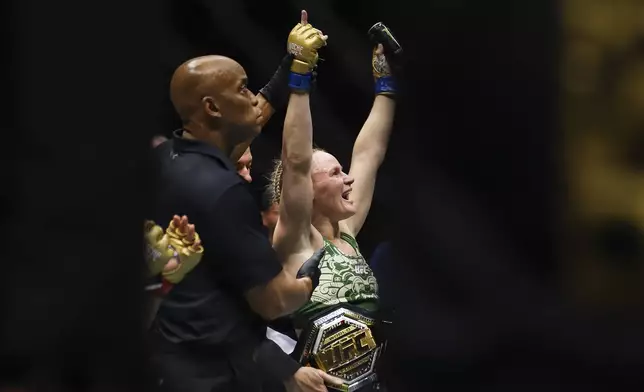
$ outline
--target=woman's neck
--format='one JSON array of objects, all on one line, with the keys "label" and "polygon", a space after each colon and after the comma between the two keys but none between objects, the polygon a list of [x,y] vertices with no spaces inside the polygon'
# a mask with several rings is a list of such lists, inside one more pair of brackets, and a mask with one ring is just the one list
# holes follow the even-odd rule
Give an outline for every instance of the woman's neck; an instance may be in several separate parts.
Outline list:
[{"label": "woman's neck", "polygon": [[338,222],[333,222],[325,216],[315,215],[315,213],[312,219],[312,224],[325,239],[331,240],[336,239],[340,237],[340,231]]}]

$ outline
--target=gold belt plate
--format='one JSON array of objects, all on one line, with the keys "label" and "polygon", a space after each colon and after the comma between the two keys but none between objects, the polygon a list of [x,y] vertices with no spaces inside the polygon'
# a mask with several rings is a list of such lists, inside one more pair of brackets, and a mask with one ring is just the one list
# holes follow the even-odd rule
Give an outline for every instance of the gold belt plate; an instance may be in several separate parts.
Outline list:
[{"label": "gold belt plate", "polygon": [[313,321],[306,337],[307,341],[300,359],[302,363],[310,362],[327,373],[342,379],[346,383],[338,390],[349,391],[354,391],[367,384],[376,381],[376,376],[374,370],[380,347],[374,338],[371,327],[375,324],[375,320],[345,308],[340,308],[330,313],[325,315]]}]

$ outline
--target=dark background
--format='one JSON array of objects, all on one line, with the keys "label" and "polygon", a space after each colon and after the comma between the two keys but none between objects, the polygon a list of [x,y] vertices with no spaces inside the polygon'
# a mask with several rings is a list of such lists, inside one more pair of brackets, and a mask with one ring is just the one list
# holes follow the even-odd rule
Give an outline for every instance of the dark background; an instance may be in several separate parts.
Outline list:
[{"label": "dark background", "polygon": [[[189,58],[209,54],[220,54],[233,58],[244,67],[249,77],[249,87],[256,92],[269,80],[285,52],[285,37],[298,20],[301,9],[307,9],[312,23],[331,37],[329,42],[337,41],[336,45],[330,45],[321,52],[322,61],[319,67],[318,87],[312,98],[312,114],[314,122],[314,141],[316,145],[334,154],[348,172],[353,143],[369,112],[373,101],[373,82],[371,71],[371,44],[365,32],[385,15],[389,16],[391,12],[372,3],[331,1],[327,2],[304,1],[282,2],[235,1],[228,2],[191,0],[164,2],[164,18],[167,24],[162,51],[164,77],[169,80],[177,66]],[[259,193],[263,191],[272,167],[272,161],[280,155],[282,127],[285,111],[283,107],[267,125],[252,145],[254,189]],[[390,162],[383,168],[371,215],[360,237],[361,250],[368,257],[377,243],[387,238],[386,230],[389,222],[387,201],[394,189],[391,185]],[[159,97],[164,109],[164,128],[160,133],[170,136],[172,130],[181,127],[166,93]]]},{"label": "dark background", "polygon": [[[152,195],[146,191],[149,174],[145,161],[151,137],[178,127],[167,97],[169,77],[176,66],[190,57],[213,52],[233,57],[245,67],[255,91],[267,81],[283,54],[285,37],[303,8],[309,10],[311,22],[330,36],[330,46],[322,53],[318,90],[312,104],[316,144],[331,151],[348,167],[351,145],[366,116],[373,98],[366,30],[379,19],[391,26],[406,50],[407,63],[402,77],[399,109],[389,154],[379,180],[371,216],[359,239],[368,252],[381,239],[392,239],[397,247],[391,277],[398,283],[395,295],[398,305],[386,374],[396,391],[427,390],[566,390],[579,386],[586,389],[637,390],[643,356],[640,325],[634,319],[581,314],[557,290],[559,224],[563,193],[558,114],[559,8],[554,0],[346,1],[178,1],[82,3],[77,4],[23,0],[5,14],[6,40],[11,53],[4,76],[7,97],[0,194],[4,215],[2,234],[4,248],[0,305],[0,379],[4,385],[26,385],[49,390],[140,390],[149,387],[145,365],[145,339],[139,323],[143,313],[140,221]],[[253,146],[257,169],[264,171],[279,149],[281,117],[278,113]]]},{"label": "dark background", "polygon": [[[425,178],[425,170],[414,164],[393,168],[395,162],[417,153],[456,182],[463,183],[486,208],[499,212],[499,224],[508,226],[507,235],[536,250],[530,255],[532,264],[543,272],[553,268],[548,262],[551,209],[556,172],[552,150],[556,149],[554,109],[546,105],[554,103],[557,60],[557,14],[553,5],[530,2],[521,5],[508,1],[495,1],[479,5],[467,2],[426,2],[423,6],[393,2],[341,1],[284,1],[280,2],[191,0],[165,2],[164,13],[166,25],[162,51],[164,77],[169,80],[175,68],[188,58],[213,53],[231,56],[246,68],[252,90],[258,91],[271,76],[284,52],[284,38],[298,17],[300,9],[308,9],[312,23],[330,36],[330,45],[322,51],[317,94],[313,96],[314,143],[334,154],[348,170],[353,142],[368,114],[373,100],[373,82],[370,70],[371,45],[365,32],[377,21],[387,22],[404,44],[413,65],[404,71],[410,92],[408,106],[419,119],[405,126],[428,141],[419,143],[404,135],[400,125],[392,142],[400,151],[391,152],[378,179],[375,201],[359,241],[367,257],[375,245],[388,236],[393,195],[411,188],[408,184],[399,187],[393,184],[393,177],[403,171],[413,180]],[[253,144],[255,189],[261,189],[273,159],[279,156],[284,111],[280,111]],[[164,103],[165,133],[180,126],[165,92],[160,99]]]}]

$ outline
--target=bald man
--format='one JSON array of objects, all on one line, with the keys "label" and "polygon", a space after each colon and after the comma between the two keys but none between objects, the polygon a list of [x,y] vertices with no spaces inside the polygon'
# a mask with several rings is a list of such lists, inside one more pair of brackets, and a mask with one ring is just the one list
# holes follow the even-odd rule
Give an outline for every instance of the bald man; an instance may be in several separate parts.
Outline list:
[{"label": "bald man", "polygon": [[[254,354],[265,339],[267,321],[292,313],[308,300],[317,283],[320,254],[313,255],[295,277],[284,270],[265,234],[259,209],[244,179],[236,173],[236,163],[280,104],[289,96],[288,77],[291,58],[287,57],[270,82],[256,95],[247,89],[248,78],[242,66],[230,58],[219,56],[204,56],[187,61],[175,71],[170,84],[171,100],[183,123],[182,129],[175,131],[172,139],[156,147],[159,169],[155,221],[168,221],[174,214],[187,215],[199,230],[204,248],[208,250],[193,272],[172,289],[159,308],[154,330],[158,338],[158,352],[155,358],[161,375],[160,385],[163,390],[200,391],[260,391],[262,382]],[[291,363],[287,369],[277,369],[281,377],[291,377],[300,367]]]},{"label": "bald man", "polygon": [[263,124],[273,114],[273,108],[261,94],[256,96],[247,88],[248,78],[242,66],[230,58],[215,55],[200,57],[187,61],[176,70],[171,81],[170,92],[172,102],[183,123],[183,132],[185,137],[196,139],[217,147],[235,162],[240,157],[231,155],[237,145],[251,141],[260,131]]}]

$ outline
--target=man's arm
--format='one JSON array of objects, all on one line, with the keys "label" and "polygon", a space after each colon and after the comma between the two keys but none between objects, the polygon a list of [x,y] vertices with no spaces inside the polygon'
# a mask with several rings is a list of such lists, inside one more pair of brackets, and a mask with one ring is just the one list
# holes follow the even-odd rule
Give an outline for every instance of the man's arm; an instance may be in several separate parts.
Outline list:
[{"label": "man's arm", "polygon": [[345,221],[351,234],[355,237],[361,229],[369,212],[374,192],[377,172],[384,160],[393,123],[395,108],[395,100],[383,95],[378,95],[375,99],[372,109],[356,140],[353,150],[349,175],[356,179],[349,197],[356,207],[356,214]]},{"label": "man's arm", "polygon": [[261,92],[256,95],[258,102],[257,106],[261,109],[260,123],[263,128],[275,112],[275,108],[273,106]]},{"label": "man's arm", "polygon": [[288,80],[289,70],[293,56],[287,53],[283,58],[276,71],[269,81],[260,91],[256,96],[258,102],[258,106],[261,110],[261,116],[260,121],[262,128],[276,111],[281,109],[286,105],[289,98],[290,90],[288,86]]},{"label": "man's arm", "polygon": [[303,367],[286,353],[271,340],[265,339],[256,350],[253,356],[254,361],[258,364],[258,368],[262,370],[266,377],[270,378],[274,378],[283,382],[288,392],[294,391],[303,392],[326,391],[325,383],[338,387],[342,386],[342,380],[330,375],[318,369],[310,367]]},{"label": "man's arm", "polygon": [[265,285],[252,288],[245,293],[245,297],[251,308],[254,311],[266,320],[272,320],[291,314],[304,305],[310,297],[313,289],[311,279],[307,277],[301,279],[297,279],[290,273],[283,269],[280,273]]},{"label": "man's arm", "polygon": [[[283,108],[287,101],[290,93],[288,86],[288,77],[290,64],[292,60],[292,56],[288,53],[282,60],[276,71],[269,81],[259,92],[256,96],[258,103],[257,105],[261,112],[259,122],[262,128],[266,125],[276,110]],[[236,162],[251,144],[253,140],[239,144],[235,147],[230,157],[232,161]]]},{"label": "man's arm", "polygon": [[265,319],[270,320],[292,313],[306,303],[312,292],[312,282],[310,278],[295,279],[295,274],[290,274],[283,270],[275,252],[264,233],[258,208],[252,196],[243,184],[236,184],[219,197],[208,217],[209,224],[206,230],[202,229],[202,239],[209,252],[213,253],[218,263],[222,263],[217,270],[233,287],[243,294],[252,309]]}]

